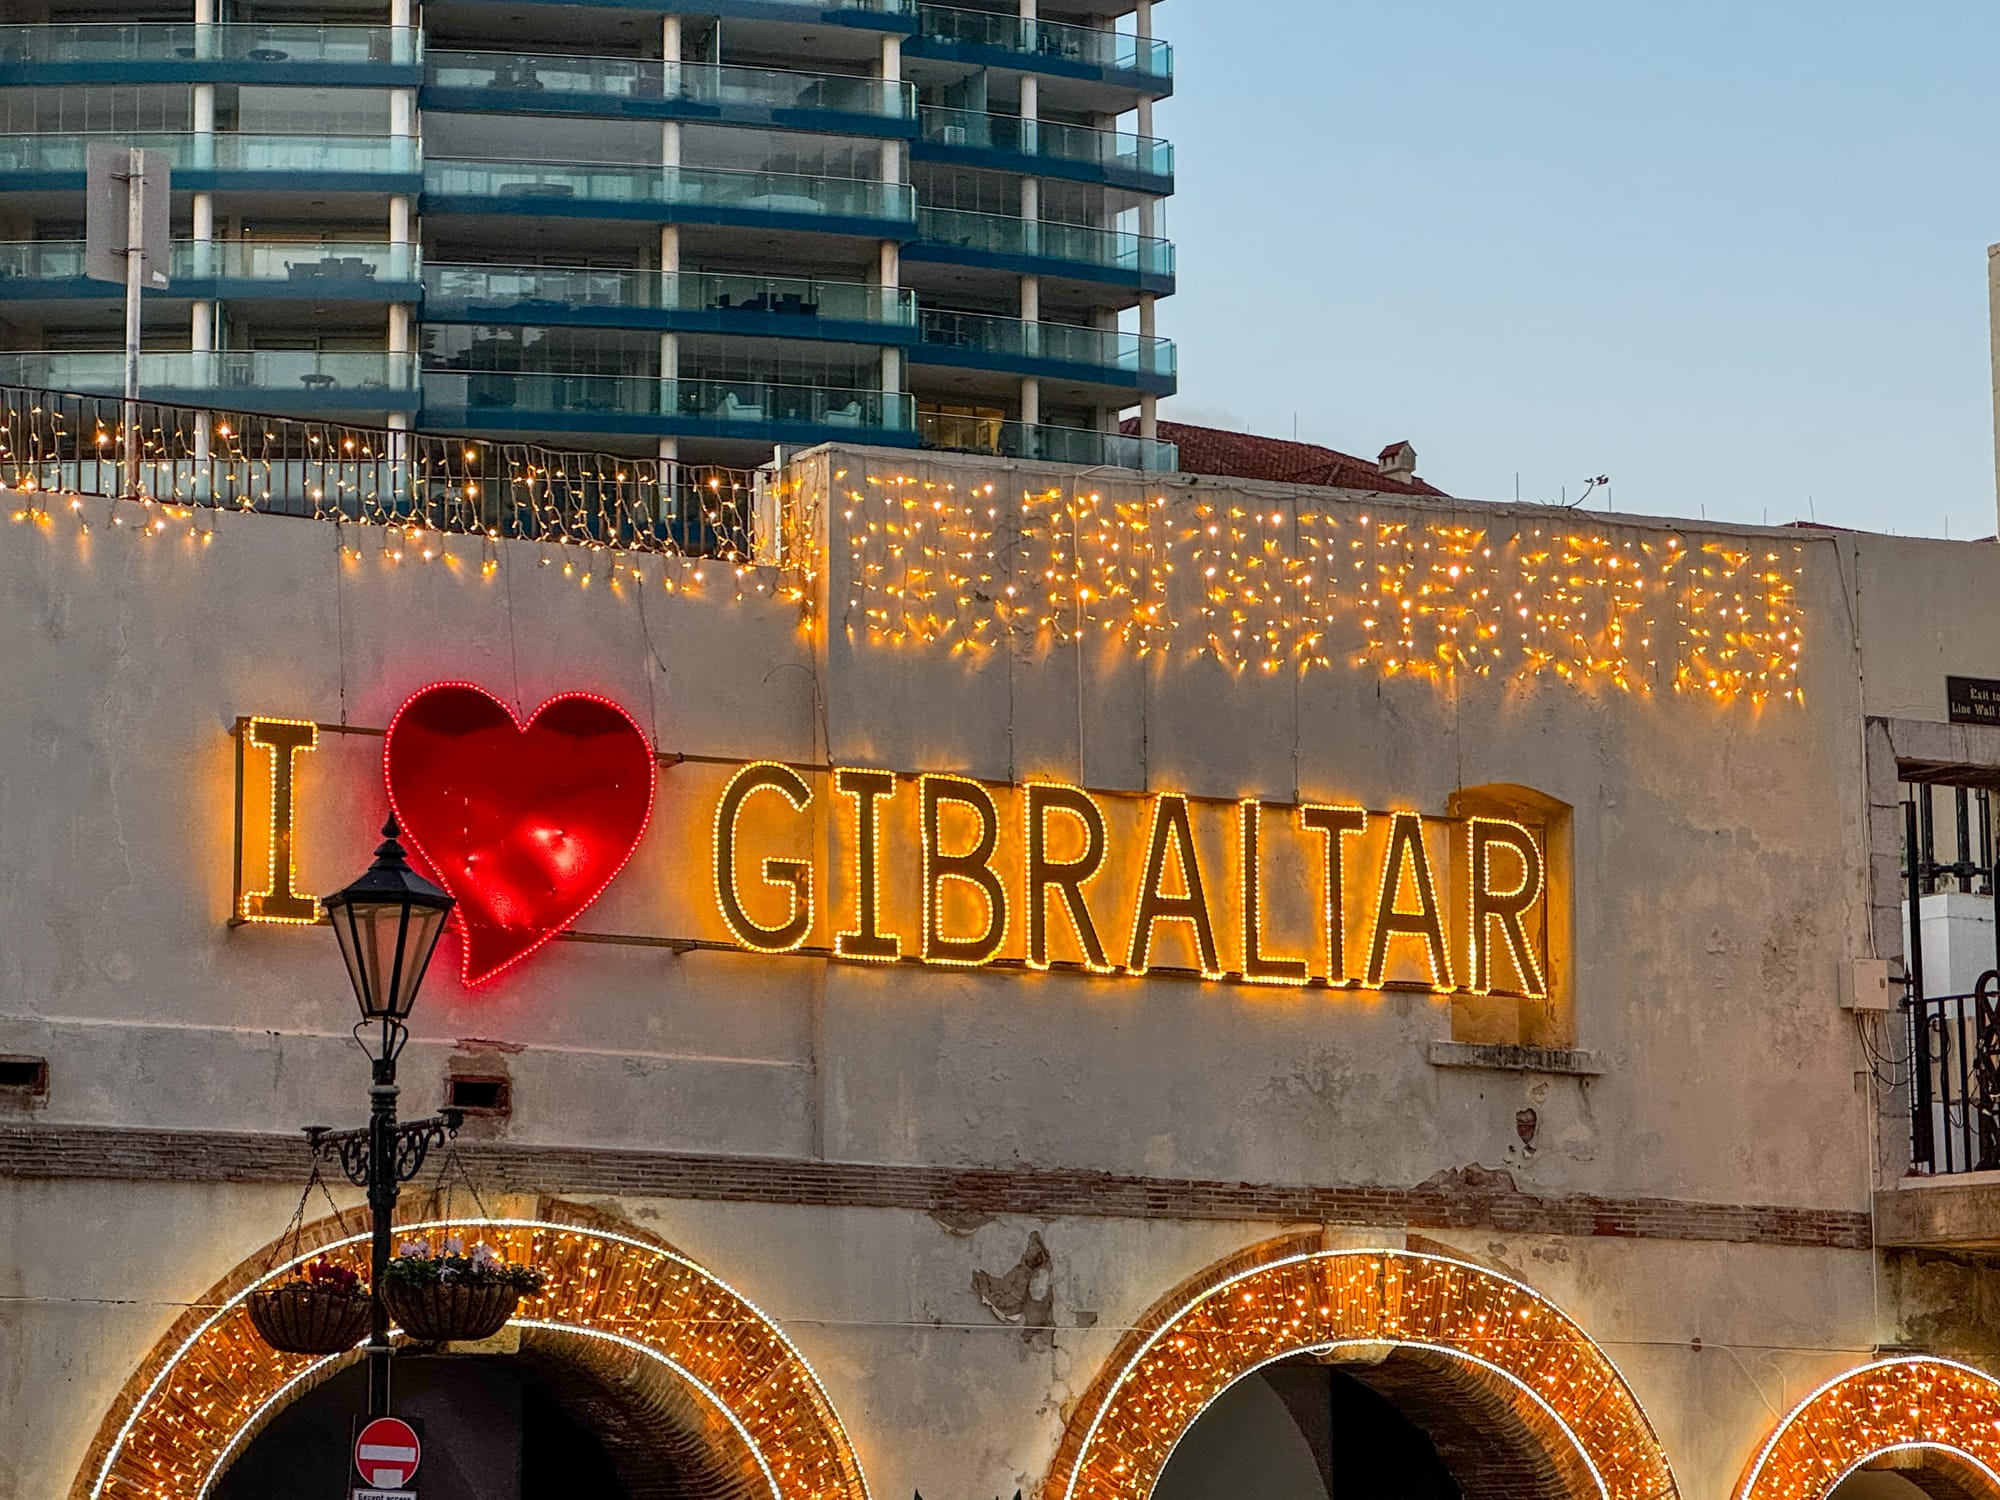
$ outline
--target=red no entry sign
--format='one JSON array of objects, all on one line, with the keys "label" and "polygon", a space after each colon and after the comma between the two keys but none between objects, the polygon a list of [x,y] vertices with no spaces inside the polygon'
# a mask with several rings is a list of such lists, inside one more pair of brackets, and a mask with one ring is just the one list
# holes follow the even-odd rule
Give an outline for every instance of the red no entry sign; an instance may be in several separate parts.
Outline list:
[{"label": "red no entry sign", "polygon": [[392,1416],[372,1420],[362,1427],[355,1440],[354,1459],[356,1470],[365,1484],[378,1489],[399,1490],[407,1487],[418,1467],[421,1456],[421,1445],[417,1432],[407,1423]]}]

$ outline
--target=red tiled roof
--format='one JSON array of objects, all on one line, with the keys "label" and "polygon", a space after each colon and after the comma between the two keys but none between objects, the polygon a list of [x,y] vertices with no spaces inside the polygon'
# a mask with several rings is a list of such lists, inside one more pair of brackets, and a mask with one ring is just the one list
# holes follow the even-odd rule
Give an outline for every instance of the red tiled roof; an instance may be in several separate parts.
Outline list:
[{"label": "red tiled roof", "polygon": [[[1165,421],[1158,423],[1159,439],[1179,446],[1181,472],[1202,475],[1441,497],[1446,493],[1415,476],[1383,474],[1375,462],[1318,445]],[[1137,421],[1129,418],[1122,426],[1127,434],[1137,433]]]}]

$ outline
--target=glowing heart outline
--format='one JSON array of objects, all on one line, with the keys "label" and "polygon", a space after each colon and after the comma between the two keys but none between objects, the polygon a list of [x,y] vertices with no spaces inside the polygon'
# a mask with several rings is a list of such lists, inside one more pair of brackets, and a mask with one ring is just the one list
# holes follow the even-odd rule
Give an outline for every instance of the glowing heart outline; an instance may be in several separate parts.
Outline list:
[{"label": "glowing heart outline", "polygon": [[[460,981],[470,990],[512,969],[570,927],[598,899],[631,860],[650,825],[658,788],[658,761],[650,738],[624,706],[595,692],[575,691],[551,695],[524,719],[506,701],[477,683],[452,680],[431,683],[411,694],[393,716],[385,736],[382,764],[385,790],[407,844],[428,869],[428,873],[456,899],[450,921],[460,940]],[[631,733],[645,770],[645,802],[624,838],[623,850],[585,895],[572,894],[547,918],[520,929],[474,922],[469,913],[471,904],[423,826],[437,809],[415,805],[398,796],[394,757],[398,729],[425,700],[436,703],[438,694],[468,694],[500,714],[493,727],[511,726],[516,742],[526,744],[549,712],[576,703],[610,711]],[[496,936],[505,956],[474,971],[476,950],[494,946]],[[433,738],[447,732],[430,727]],[[530,787],[526,800],[531,802],[535,789]]]}]

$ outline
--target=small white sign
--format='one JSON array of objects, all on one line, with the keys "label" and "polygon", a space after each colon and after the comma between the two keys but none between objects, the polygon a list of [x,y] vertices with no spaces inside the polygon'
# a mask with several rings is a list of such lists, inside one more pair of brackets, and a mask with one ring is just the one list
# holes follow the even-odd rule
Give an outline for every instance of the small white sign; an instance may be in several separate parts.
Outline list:
[{"label": "small white sign", "polygon": [[415,1500],[416,1491],[408,1490],[377,1489],[357,1487],[351,1490],[351,1500]]}]

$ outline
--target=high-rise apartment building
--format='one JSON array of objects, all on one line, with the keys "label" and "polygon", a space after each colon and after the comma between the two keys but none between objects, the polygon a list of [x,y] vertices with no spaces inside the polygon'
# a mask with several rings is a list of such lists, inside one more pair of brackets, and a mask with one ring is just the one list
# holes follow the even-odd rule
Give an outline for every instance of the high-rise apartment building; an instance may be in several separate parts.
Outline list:
[{"label": "high-rise apartment building", "polygon": [[1175,386],[1174,346],[1156,335],[1154,305],[1175,283],[1161,212],[1174,180],[1171,147],[1153,135],[1153,106],[1172,89],[1171,50],[1153,35],[1152,0],[1039,0],[980,8],[888,0],[175,0],[8,0],[0,64],[0,381],[62,390],[117,391],[123,342],[121,289],[82,276],[86,148],[102,140],[160,150],[173,165],[171,286],[146,298],[141,381],[148,398],[716,463],[761,462],[775,446],[834,440],[1170,469],[1174,449],[1156,439],[1154,405]]}]

